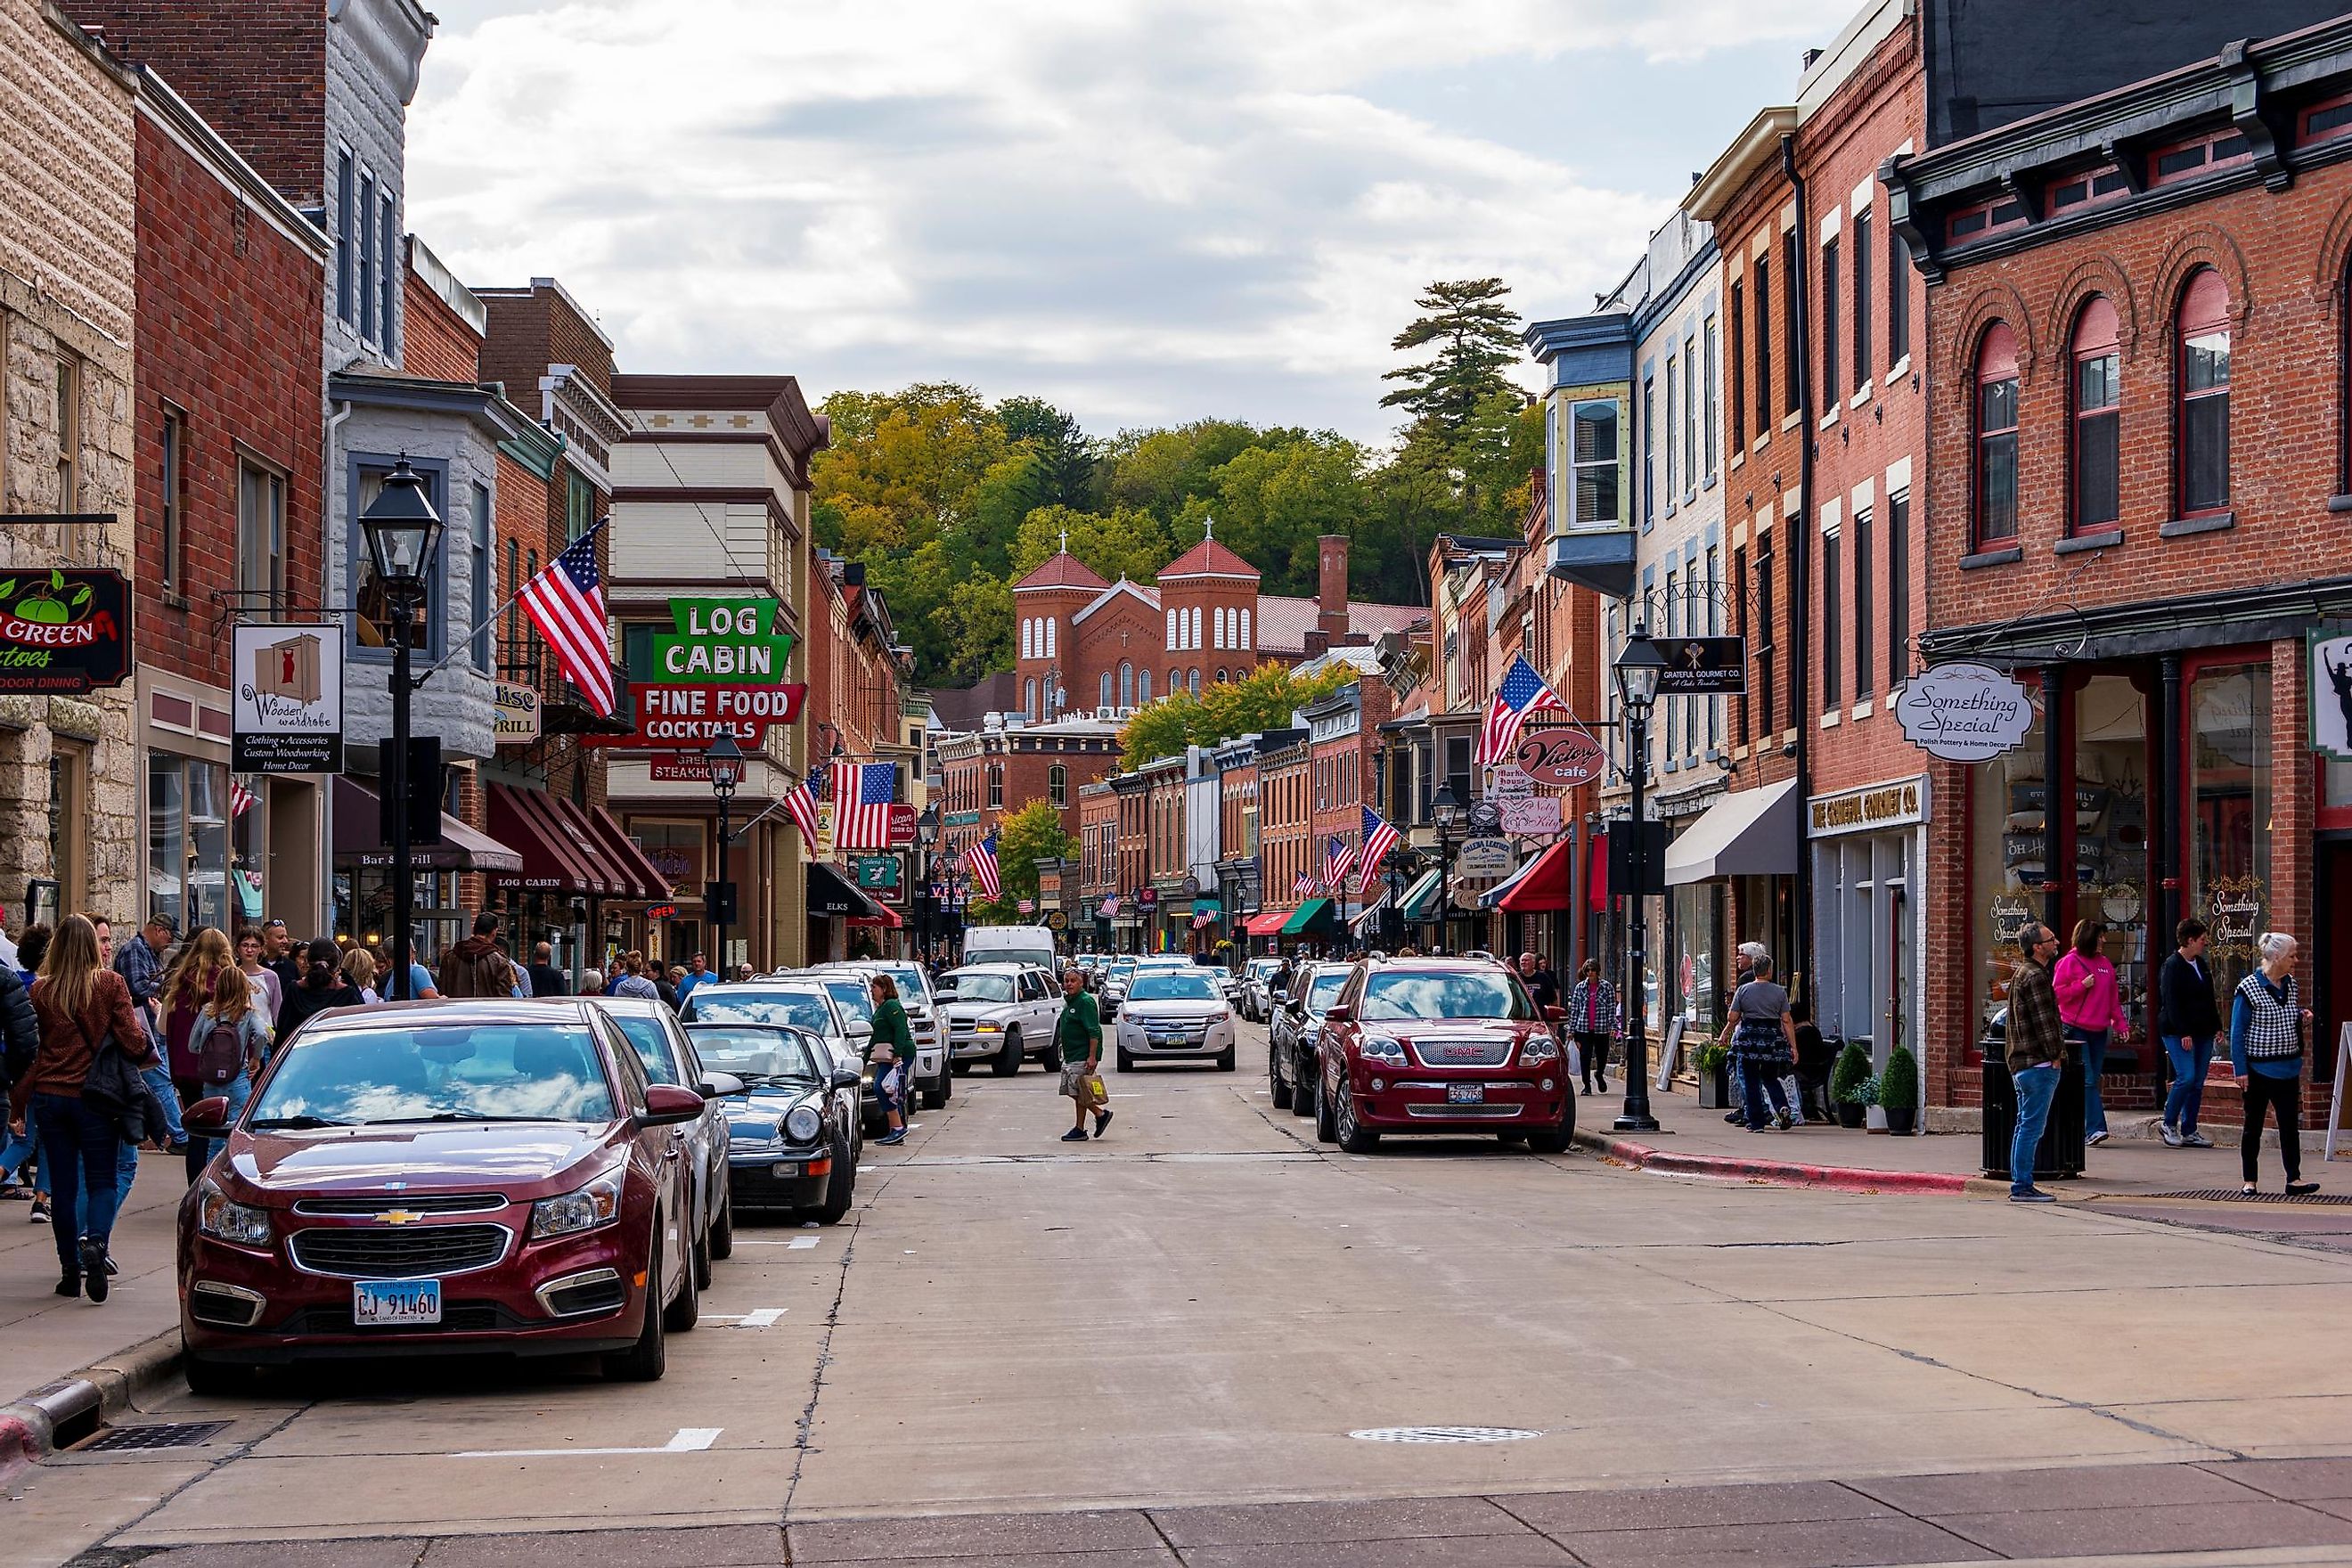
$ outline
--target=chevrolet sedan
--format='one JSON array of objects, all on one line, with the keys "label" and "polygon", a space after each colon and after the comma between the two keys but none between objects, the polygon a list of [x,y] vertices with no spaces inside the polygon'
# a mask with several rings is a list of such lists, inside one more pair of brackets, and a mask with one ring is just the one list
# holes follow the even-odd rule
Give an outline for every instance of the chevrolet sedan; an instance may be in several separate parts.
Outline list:
[{"label": "chevrolet sedan", "polygon": [[611,1018],[590,1003],[506,1001],[430,1001],[330,1011],[310,1020],[278,1050],[234,1124],[225,1099],[202,1100],[185,1113],[191,1131],[226,1141],[179,1208],[177,1267],[185,1375],[197,1394],[229,1392],[242,1369],[320,1359],[426,1354],[601,1355],[607,1376],[649,1382],[666,1371],[665,1333],[694,1328],[699,1302],[688,1237],[694,1197],[680,1131],[703,1114],[704,1097],[685,1086],[655,1084]]},{"label": "chevrolet sedan", "polygon": [[1212,971],[1187,966],[1140,969],[1135,975],[1114,1032],[1119,1070],[1131,1071],[1139,1060],[1214,1059],[1220,1070],[1233,1071],[1236,1065],[1235,1026],[1230,1005]]}]

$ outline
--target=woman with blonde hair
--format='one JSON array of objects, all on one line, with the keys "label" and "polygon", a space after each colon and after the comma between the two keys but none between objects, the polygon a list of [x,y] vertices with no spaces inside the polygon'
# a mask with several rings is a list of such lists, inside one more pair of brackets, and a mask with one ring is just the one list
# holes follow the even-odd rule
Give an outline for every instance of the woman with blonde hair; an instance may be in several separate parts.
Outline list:
[{"label": "woman with blonde hair", "polygon": [[107,1246],[119,1205],[118,1154],[124,1138],[122,1124],[83,1096],[94,1075],[138,1087],[138,1075],[100,1060],[110,1047],[133,1069],[152,1065],[155,1057],[123,977],[104,966],[94,925],[86,917],[77,914],[61,921],[31,994],[41,1038],[31,1069],[12,1089],[13,1129],[20,1131],[28,1121],[37,1130],[52,1198],[52,1227],[62,1271],[58,1295],[86,1293],[94,1303],[108,1295]]},{"label": "woman with blonde hair", "polygon": [[[254,992],[243,973],[231,966],[217,974],[214,994],[200,1014],[191,1036],[191,1047],[196,1058],[199,1098],[223,1097],[230,1102],[226,1121],[233,1121],[249,1098],[253,1081],[266,1058],[272,1033],[270,1024],[255,1004]],[[190,1158],[199,1173],[221,1145],[221,1141],[192,1138]]]},{"label": "woman with blonde hair", "polygon": [[340,970],[350,985],[357,990],[363,1004],[374,1005],[383,999],[372,985],[378,968],[373,955],[364,947],[354,944],[345,954]]}]

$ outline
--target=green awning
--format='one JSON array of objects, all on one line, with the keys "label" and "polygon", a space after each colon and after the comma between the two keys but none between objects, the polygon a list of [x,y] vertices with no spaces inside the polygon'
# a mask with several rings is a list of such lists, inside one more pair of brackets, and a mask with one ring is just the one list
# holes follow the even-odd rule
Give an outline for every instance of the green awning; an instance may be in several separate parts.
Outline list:
[{"label": "green awning", "polygon": [[1213,917],[1222,916],[1222,903],[1215,898],[1196,898],[1192,904],[1192,913],[1196,916],[1205,915]]},{"label": "green awning", "polygon": [[1328,898],[1313,898],[1303,903],[1294,911],[1278,934],[1284,936],[1300,935],[1311,924],[1332,910],[1332,900]]},{"label": "green awning", "polygon": [[1405,892],[1400,905],[1403,920],[1414,922],[1434,921],[1443,879],[1443,868],[1433,868],[1416,879]]}]

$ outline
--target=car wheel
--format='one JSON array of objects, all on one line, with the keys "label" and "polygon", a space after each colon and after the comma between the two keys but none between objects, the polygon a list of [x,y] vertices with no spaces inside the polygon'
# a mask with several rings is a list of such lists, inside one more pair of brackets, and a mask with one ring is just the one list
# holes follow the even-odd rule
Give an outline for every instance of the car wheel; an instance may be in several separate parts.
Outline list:
[{"label": "car wheel", "polygon": [[719,1214],[713,1224],[709,1243],[709,1254],[713,1259],[723,1260],[730,1258],[734,1243],[734,1218],[732,1211],[731,1193],[722,1199]]},{"label": "car wheel", "polygon": [[951,1085],[951,1076],[944,1070],[934,1082],[919,1090],[919,1102],[925,1110],[937,1110],[942,1108],[948,1100]]},{"label": "car wheel", "polygon": [[657,1225],[647,1267],[648,1280],[641,1334],[629,1350],[608,1354],[603,1363],[606,1377],[619,1381],[646,1382],[658,1381],[666,1371],[667,1356],[663,1309],[658,1300],[661,1262],[659,1228]]},{"label": "car wheel", "polygon": [[1314,1063],[1296,1064],[1291,1108],[1293,1115],[1303,1118],[1311,1118],[1317,1114],[1317,1078]]},{"label": "car wheel", "polygon": [[1117,1053],[1118,1070],[1122,1073],[1132,1072],[1135,1067],[1134,1057],[1126,1049],[1120,1047]]},{"label": "car wheel", "polygon": [[971,1071],[972,1063],[969,1058],[953,1058],[950,1065],[950,1076],[961,1076]]},{"label": "car wheel", "polygon": [[1217,1069],[1223,1072],[1232,1072],[1236,1070],[1237,1061],[1236,1047],[1230,1046],[1217,1057]]},{"label": "car wheel", "polygon": [[1290,1109],[1294,1099],[1291,1084],[1281,1075],[1276,1058],[1269,1052],[1268,1071],[1272,1105],[1277,1109]]},{"label": "car wheel", "polygon": [[820,1224],[829,1226],[839,1224],[853,1205],[856,1173],[856,1155],[845,1148],[836,1152],[834,1168],[828,1182],[825,1200],[815,1212]]},{"label": "car wheel", "polygon": [[709,1289],[712,1283],[713,1272],[713,1251],[709,1234],[707,1230],[693,1248],[691,1258],[693,1283],[698,1290]]},{"label": "car wheel", "polygon": [[1351,1089],[1343,1082],[1336,1092],[1335,1119],[1338,1142],[1343,1151],[1354,1154],[1368,1154],[1377,1150],[1381,1134],[1363,1127],[1359,1120]]},{"label": "car wheel", "polygon": [[239,1393],[246,1382],[245,1369],[202,1358],[185,1349],[184,1341],[183,1373],[190,1392],[199,1397],[217,1397]]},{"label": "car wheel", "polygon": [[1326,1143],[1337,1142],[1339,1135],[1332,1105],[1332,1097],[1321,1081],[1318,1069],[1318,1075],[1312,1080],[1314,1089],[1314,1121],[1316,1135],[1318,1142]]},{"label": "car wheel", "polygon": [[1057,1042],[1049,1045],[1040,1056],[1040,1065],[1047,1073],[1058,1073],[1064,1064],[1064,1059]]},{"label": "car wheel", "polygon": [[699,1293],[702,1282],[708,1276],[708,1262],[698,1255],[704,1250],[698,1245],[690,1250],[687,1267],[682,1275],[677,1294],[666,1307],[663,1315],[663,1327],[667,1331],[682,1333],[689,1331],[698,1324],[699,1314]]},{"label": "car wheel", "polygon": [[1567,1091],[1561,1120],[1556,1126],[1530,1132],[1528,1139],[1529,1145],[1535,1152],[1542,1153],[1558,1153],[1565,1152],[1572,1143],[1576,1114],[1576,1096],[1571,1088]]},{"label": "car wheel", "polygon": [[1016,1075],[1022,1067],[1025,1054],[1022,1046],[1020,1032],[1017,1026],[1007,1030],[1003,1046],[999,1054],[991,1061],[991,1069],[993,1075],[1001,1077]]}]

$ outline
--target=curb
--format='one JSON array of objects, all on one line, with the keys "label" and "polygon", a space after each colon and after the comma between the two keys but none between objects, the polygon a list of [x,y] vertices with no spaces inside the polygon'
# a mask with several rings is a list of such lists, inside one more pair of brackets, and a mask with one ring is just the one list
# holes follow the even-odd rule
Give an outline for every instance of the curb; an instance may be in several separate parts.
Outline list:
[{"label": "curb", "polygon": [[129,1406],[137,1394],[179,1373],[183,1352],[180,1334],[176,1327],[131,1346],[0,1408],[0,1481],[23,1466],[39,1461],[57,1450],[61,1431],[68,1445],[79,1440],[110,1416]]},{"label": "curb", "polygon": [[1889,1171],[1772,1160],[1694,1154],[1664,1150],[1629,1139],[1579,1129],[1572,1136],[1575,1145],[1611,1157],[1634,1169],[1664,1173],[1762,1182],[1835,1191],[1874,1194],[1897,1193],[1961,1195],[1969,1193],[1970,1184],[1980,1179],[1956,1173]]}]

